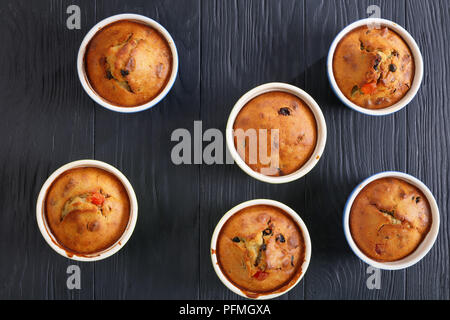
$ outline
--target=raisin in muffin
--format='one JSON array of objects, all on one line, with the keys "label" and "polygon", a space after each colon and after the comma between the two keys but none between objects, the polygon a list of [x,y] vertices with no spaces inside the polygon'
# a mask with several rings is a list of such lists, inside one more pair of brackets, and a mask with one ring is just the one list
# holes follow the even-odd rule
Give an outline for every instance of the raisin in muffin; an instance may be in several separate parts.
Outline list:
[{"label": "raisin in muffin", "polygon": [[85,56],[86,71],[89,82],[95,91],[103,98],[113,104],[125,107],[133,107],[147,103],[157,96],[165,87],[170,77],[172,66],[172,55],[169,45],[163,36],[157,31],[149,26],[135,22],[124,20],[109,25],[100,30],[92,39],[89,44]]},{"label": "raisin in muffin", "polygon": [[127,192],[121,182],[113,175],[101,169],[90,167],[69,170],[61,175],[51,186],[46,197],[45,206],[46,219],[52,233],[60,244],[71,252],[85,254],[90,254],[98,252],[111,246],[121,237],[126,228],[130,215],[130,204]]},{"label": "raisin in muffin", "polygon": [[[296,96],[285,92],[275,91],[261,94],[250,101],[240,110],[233,125],[235,146],[240,156],[252,170],[268,176],[280,176],[290,174],[300,169],[310,158],[316,146],[317,140],[317,124],[313,113],[306,103]],[[266,136],[260,135],[266,132]]]},{"label": "raisin in muffin", "polygon": [[333,57],[333,73],[338,86],[342,93],[351,101],[361,107],[369,109],[380,109],[388,107],[396,103],[403,98],[410,88],[414,79],[415,69],[414,59],[409,47],[399,35],[387,27],[383,27],[379,29],[370,29],[366,26],[362,26],[348,33],[338,44]]},{"label": "raisin in muffin", "polygon": [[399,260],[411,254],[419,245],[429,231],[432,221],[430,206],[425,196],[419,189],[405,181],[395,178],[383,178],[374,181],[366,186],[355,199],[350,212],[350,230],[354,241],[361,251],[369,257],[378,261],[387,262]]},{"label": "raisin in muffin", "polygon": [[303,235],[297,224],[285,213],[280,209],[272,206],[262,205],[255,205],[243,209],[235,214],[225,223],[220,232],[217,241],[216,252],[219,265],[222,271],[229,280],[244,291],[249,296],[253,293],[268,293],[289,287],[290,283],[300,275],[305,256],[305,247]]}]

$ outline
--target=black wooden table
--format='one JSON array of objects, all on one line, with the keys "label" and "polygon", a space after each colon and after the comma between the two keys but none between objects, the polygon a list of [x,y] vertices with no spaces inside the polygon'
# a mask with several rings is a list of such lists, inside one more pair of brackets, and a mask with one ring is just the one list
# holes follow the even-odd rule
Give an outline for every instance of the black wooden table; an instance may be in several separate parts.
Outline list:
[{"label": "black wooden table", "polygon": [[[0,298],[43,299],[221,299],[239,298],[219,282],[210,262],[209,243],[215,225],[226,211],[243,201],[256,198],[267,198],[284,202],[298,212],[309,228],[314,249],[310,267],[301,283],[280,299],[450,299],[449,227],[450,145],[449,109],[450,57],[450,0],[363,0],[266,0],[158,0],[72,0],[32,1],[0,0]],[[171,132],[180,127],[193,132],[194,120],[201,120],[204,131],[209,128],[224,130],[230,110],[241,95],[257,85],[274,81],[291,83],[309,92],[322,108],[328,127],[328,141],[323,158],[308,176],[289,184],[269,185],[250,178],[236,165],[174,165],[171,161]],[[49,174],[65,163],[84,158],[103,160],[119,168],[133,184],[139,203],[139,217],[133,236],[121,251],[108,259],[93,263],[79,263],[58,255],[46,244],[37,227],[35,209],[37,194]],[[178,47],[180,66],[178,78],[170,94],[155,107],[144,112],[128,115],[113,113],[95,104],[82,89],[76,73],[76,57],[81,40],[94,24],[111,15],[128,12],[143,14],[160,22],[171,33]],[[432,250],[421,262],[405,271],[381,271],[381,288],[370,290],[366,287],[367,267],[349,249],[342,230],[342,211],[347,197],[356,184],[370,175],[384,170],[396,170],[409,173],[424,181],[434,193],[441,211],[440,235]],[[368,16],[367,7],[373,4],[381,7],[381,17],[396,21],[410,32],[419,44],[424,57],[425,74],[423,84],[417,96],[406,108],[392,116],[378,117],[364,116],[345,107],[333,94],[328,84],[325,62],[329,47],[336,34],[349,23]],[[68,290],[66,267],[75,264],[81,267],[81,289]],[[81,8],[81,30],[66,28],[67,7],[74,4]]]}]

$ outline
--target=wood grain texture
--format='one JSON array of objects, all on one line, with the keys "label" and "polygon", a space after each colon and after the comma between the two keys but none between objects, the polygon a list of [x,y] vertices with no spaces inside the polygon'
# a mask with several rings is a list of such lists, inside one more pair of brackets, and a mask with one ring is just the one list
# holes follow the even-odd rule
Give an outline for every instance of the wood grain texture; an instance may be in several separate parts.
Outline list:
[{"label": "wood grain texture", "polygon": [[416,98],[407,108],[408,152],[407,164],[408,172],[422,180],[430,189],[436,198],[440,209],[440,217],[441,221],[438,239],[433,248],[423,260],[406,271],[406,299],[450,299],[450,266],[449,253],[450,243],[448,211],[449,205],[450,170],[449,166],[450,158],[449,150],[450,136],[450,128],[448,122],[450,118],[449,104],[450,62],[449,43],[450,19],[450,1],[430,1],[426,3],[414,0],[407,4],[407,28],[418,43],[424,59],[424,78],[422,86]]},{"label": "wood grain texture", "polygon": [[[213,271],[210,258],[210,239],[218,220],[233,206],[250,199],[267,198],[281,201],[295,210],[307,224],[312,239],[313,253],[309,269],[301,283],[281,299],[450,299],[449,222],[448,218],[450,179],[449,156],[450,134],[448,109],[450,4],[447,0],[186,0],[60,0],[30,1],[0,0],[0,41],[6,49],[0,51],[0,243],[0,299],[241,299],[223,286]],[[291,83],[309,92],[322,108],[328,127],[328,141],[322,160],[306,177],[285,185],[266,184],[249,177],[236,165],[174,165],[171,161],[171,132],[180,127],[193,132],[194,120],[203,120],[203,131],[215,127],[224,132],[228,116],[235,102],[247,91],[258,85],[274,81]],[[48,176],[61,165],[81,158],[92,158],[108,162],[122,171],[134,186],[139,201],[139,215],[135,231],[125,248],[111,258],[95,263],[76,263],[58,255],[45,243],[36,225],[35,204],[38,192]],[[127,115],[110,112],[95,104],[83,91],[76,73],[76,56],[83,37],[94,24],[111,15],[125,12],[140,13],[159,21],[172,35],[177,45],[180,62],[178,79],[168,96],[154,108],[141,113]],[[441,210],[441,228],[437,243],[421,262],[405,271],[382,272],[381,290],[367,290],[366,266],[351,252],[342,233],[342,212],[348,195],[361,180],[375,173],[387,170],[405,171],[424,181],[435,195]],[[329,47],[336,34],[349,23],[367,16],[367,6],[380,5],[382,17],[396,21],[410,31],[422,50],[425,64],[424,82],[417,96],[407,108],[390,117],[368,117],[346,108],[331,91],[326,74],[326,58]],[[80,265],[82,274],[82,290],[66,290],[66,267],[73,264]],[[80,5],[82,15],[82,30],[68,30],[66,8],[72,4]]]}]

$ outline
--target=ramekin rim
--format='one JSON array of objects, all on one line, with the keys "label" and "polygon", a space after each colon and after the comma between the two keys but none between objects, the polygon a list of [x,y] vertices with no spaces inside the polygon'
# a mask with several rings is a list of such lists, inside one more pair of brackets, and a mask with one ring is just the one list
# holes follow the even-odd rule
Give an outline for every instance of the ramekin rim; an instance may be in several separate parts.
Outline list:
[{"label": "ramekin rim", "polygon": [[[352,191],[346,201],[343,212],[343,227],[346,240],[350,248],[357,257],[364,262],[376,268],[386,270],[399,270],[407,268],[417,263],[425,257],[432,248],[437,239],[440,225],[440,214],[436,199],[430,189],[419,179],[409,174],[398,171],[382,171],[368,177],[358,184]],[[349,224],[349,220],[351,208],[355,199],[361,190],[370,183],[379,179],[389,177],[398,178],[407,182],[418,188],[424,193],[430,206],[432,218],[432,224],[428,233],[417,248],[409,255],[399,260],[391,262],[382,262],[372,259],[363,253],[356,244],[352,237]]]},{"label": "ramekin rim", "polygon": [[[234,206],[223,215],[217,224],[212,235],[210,245],[210,255],[214,270],[221,282],[231,291],[245,298],[255,300],[264,300],[276,298],[292,290],[302,279],[307,271],[310,263],[312,252],[312,247],[310,235],[305,223],[297,212],[285,204],[275,200],[261,198],[245,201]],[[236,213],[245,208],[257,205],[267,205],[279,208],[288,214],[297,224],[301,231],[305,242],[305,258],[301,267],[302,269],[299,278],[290,286],[281,292],[271,293],[258,295],[256,298],[248,297],[240,288],[235,285],[226,277],[218,264],[217,255],[215,251],[219,234],[225,223]]]},{"label": "ramekin rim", "polygon": [[[105,162],[91,159],[82,159],[67,163],[51,173],[43,184],[38,195],[36,205],[36,216],[38,227],[44,239],[51,248],[59,254],[69,259],[78,261],[91,262],[105,259],[116,253],[125,246],[132,234],[136,225],[138,213],[138,205],[136,196],[133,188],[130,182],[122,172],[113,166]],[[126,228],[122,235],[114,244],[98,253],[87,255],[78,255],[72,252],[68,253],[59,243],[51,232],[44,217],[44,204],[48,190],[56,179],[66,171],[82,167],[93,167],[102,169],[112,174],[121,181],[127,192],[130,202],[130,218]]]},{"label": "ramekin rim", "polygon": [[[226,130],[226,141],[227,147],[233,159],[243,171],[253,178],[266,183],[277,184],[288,183],[300,179],[311,171],[317,164],[322,157],[326,145],[327,135],[327,128],[325,118],[321,109],[317,102],[307,92],[300,88],[293,85],[281,82],[272,82],[259,85],[251,89],[239,98],[232,108],[227,121]],[[318,138],[313,153],[306,163],[296,171],[288,175],[282,176],[266,176],[251,169],[239,155],[234,145],[233,132],[233,126],[236,118],[242,108],[252,99],[262,94],[275,91],[280,91],[290,93],[296,96],[306,103],[314,115],[316,121]]]},{"label": "ramekin rim", "polygon": [[[79,79],[85,92],[99,105],[109,110],[120,113],[134,113],[144,111],[153,107],[165,98],[172,88],[176,80],[178,74],[179,62],[177,47],[170,33],[159,23],[151,18],[143,15],[132,13],[123,13],[108,17],[100,21],[90,29],[83,39],[79,48],[77,58],[77,71]],[[150,26],[156,29],[161,34],[162,34],[168,43],[172,53],[172,71],[169,80],[164,88],[156,97],[144,104],[132,107],[126,107],[115,105],[109,102],[96,93],[89,83],[85,71],[84,56],[88,45],[97,32],[108,25],[121,20],[134,20]]]},{"label": "ramekin rim", "polygon": [[[330,85],[334,93],[344,105],[360,113],[371,116],[384,116],[393,114],[405,108],[416,96],[422,84],[424,70],[423,57],[420,48],[415,40],[407,30],[397,23],[390,20],[379,18],[366,18],[355,21],[348,25],[337,34],[330,46],[327,57],[327,74]],[[411,87],[403,98],[393,105],[386,108],[378,109],[369,109],[358,106],[347,98],[340,89],[335,79],[333,69],[333,57],[337,46],[343,37],[351,31],[365,24],[371,24],[376,23],[386,25],[398,33],[407,44],[413,54],[415,65],[415,73],[413,83]]]}]

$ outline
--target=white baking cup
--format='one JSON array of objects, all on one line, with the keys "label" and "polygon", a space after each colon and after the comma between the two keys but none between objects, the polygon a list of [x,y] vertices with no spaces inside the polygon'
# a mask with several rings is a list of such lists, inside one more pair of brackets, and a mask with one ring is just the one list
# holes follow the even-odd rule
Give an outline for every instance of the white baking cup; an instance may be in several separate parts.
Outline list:
[{"label": "white baking cup", "polygon": [[[365,19],[359,20],[349,25],[340,32],[333,41],[329,50],[327,61],[327,71],[330,84],[337,97],[347,106],[359,112],[367,115],[378,116],[388,115],[396,112],[400,110],[410,103],[417,93],[421,84],[423,76],[423,58],[419,48],[416,42],[410,34],[406,30],[396,23],[389,20],[377,18],[369,18]],[[341,91],[335,80],[333,69],[333,59],[336,48],[340,41],[351,31],[365,25],[375,25],[373,24],[383,27],[387,27],[397,33],[406,43],[409,47],[412,53],[415,65],[415,74],[412,85],[404,97],[400,101],[389,107],[381,109],[368,109],[358,106],[347,98]]]},{"label": "white baking cup", "polygon": [[[259,86],[251,90],[242,96],[235,104],[229,116],[226,129],[226,141],[228,149],[234,160],[242,170],[252,177],[258,180],[269,183],[276,184],[291,182],[300,178],[307,174],[319,161],[326,145],[327,131],[325,119],[319,106],[312,97],[300,88],[284,83],[268,83]],[[236,149],[234,144],[233,129],[235,120],[242,108],[252,99],[262,94],[274,91],[279,91],[289,93],[294,95],[301,99],[310,109],[314,115],[317,126],[317,142],[313,153],[308,161],[298,170],[288,175],[282,176],[267,176],[251,169],[240,156]]]},{"label": "white baking cup", "polygon": [[[124,246],[131,236],[134,230],[136,224],[138,212],[138,206],[135,193],[128,179],[116,168],[106,163],[95,160],[79,160],[67,164],[61,167],[51,174],[42,187],[38,196],[36,208],[36,216],[39,229],[42,235],[51,248],[61,255],[74,260],[83,261],[95,261],[104,259],[116,253]],[[46,216],[44,211],[47,192],[55,180],[65,172],[72,169],[83,167],[92,167],[102,169],[114,175],[122,183],[126,190],[130,201],[130,217],[126,229],[120,238],[110,247],[102,251],[91,254],[82,254],[78,255],[75,253],[67,252],[52,233],[46,220]]]},{"label": "white baking cup", "polygon": [[[95,102],[108,109],[116,112],[127,113],[133,113],[143,111],[154,106],[162,100],[168,93],[171,89],[176,79],[178,70],[178,55],[175,43],[168,31],[156,21],[144,16],[136,14],[120,14],[106,18],[95,25],[86,35],[82,42],[78,53],[77,64],[78,76],[83,87],[86,92]],[[98,95],[90,84],[86,73],[84,59],[88,44],[97,33],[100,30],[106,26],[118,21],[121,21],[126,20],[133,21],[147,25],[158,31],[166,40],[171,50],[172,56],[172,71],[169,79],[163,90],[154,98],[145,104],[133,107],[126,107],[115,105]]]},{"label": "white baking cup", "polygon": [[[349,197],[345,206],[343,216],[343,225],[345,236],[350,247],[353,251],[361,260],[374,267],[387,270],[394,270],[403,269],[411,266],[420,261],[430,250],[434,244],[438,234],[440,221],[439,210],[435,199],[431,192],[426,185],[416,178],[406,173],[391,171],[376,174],[366,179],[355,188]],[[358,194],[370,183],[376,180],[387,177],[392,178],[397,178],[405,181],[416,187],[424,194],[427,199],[431,209],[432,223],[431,227],[428,233],[415,251],[403,259],[391,262],[381,262],[371,259],[360,250],[354,241],[350,231],[349,222],[350,213],[354,201]]]},{"label": "white baking cup", "polygon": [[[284,204],[277,201],[266,199],[257,199],[244,202],[236,206],[230,210],[221,218],[214,231],[212,236],[210,252],[214,270],[219,278],[226,287],[235,293],[246,298],[262,300],[275,298],[286,293],[296,286],[301,281],[307,270],[310,262],[312,249],[311,242],[308,230],[302,219],[299,216],[294,210]],[[256,298],[250,298],[238,287],[228,280],[219,266],[216,252],[216,248],[218,237],[223,226],[234,214],[247,207],[255,206],[257,205],[266,205],[275,207],[280,209],[291,217],[296,222],[302,233],[304,239],[305,249],[305,256],[304,261],[301,267],[301,274],[294,284],[284,290],[284,291],[275,293],[261,294]]]}]

